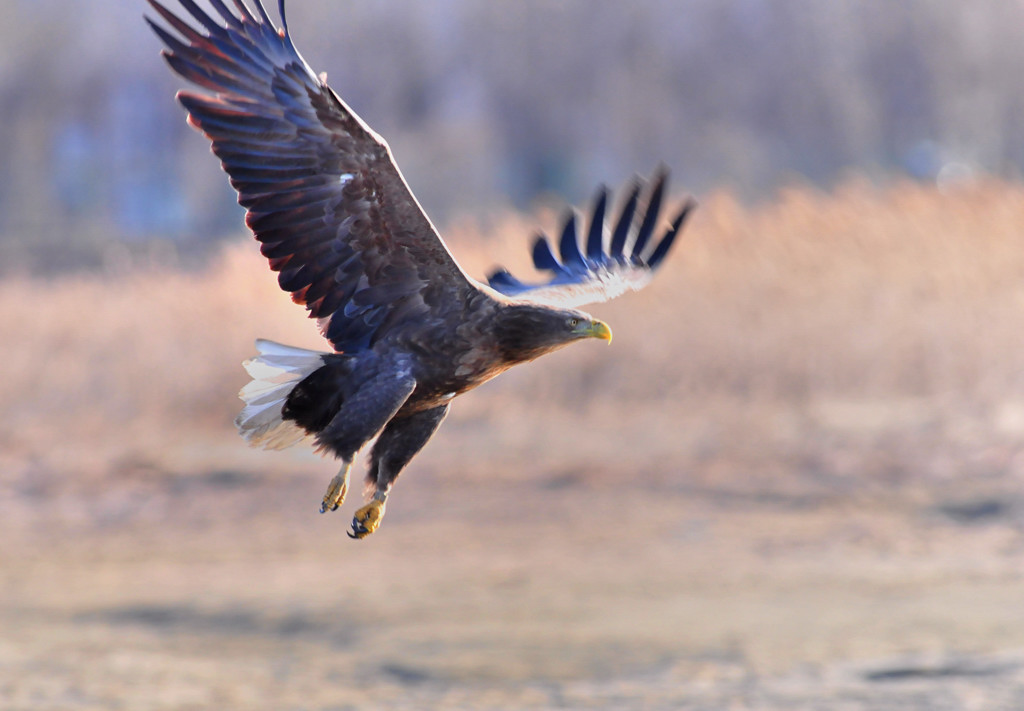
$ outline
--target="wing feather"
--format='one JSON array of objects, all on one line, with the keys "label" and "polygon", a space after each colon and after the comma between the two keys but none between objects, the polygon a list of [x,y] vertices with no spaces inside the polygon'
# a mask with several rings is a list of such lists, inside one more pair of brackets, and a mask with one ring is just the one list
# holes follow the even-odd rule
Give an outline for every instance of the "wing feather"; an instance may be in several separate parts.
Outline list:
[{"label": "wing feather", "polygon": [[562,263],[573,268],[585,267],[584,258],[579,246],[576,227],[576,216],[575,211],[571,211],[565,220],[559,244],[559,251]]},{"label": "wing feather", "polygon": [[556,258],[548,238],[542,235],[534,242],[532,255],[535,268],[552,274],[546,282],[535,284],[524,283],[502,268],[488,276],[489,286],[508,297],[559,307],[573,307],[614,298],[630,290],[638,290],[647,284],[668,253],[696,203],[688,200],[659,240],[651,240],[657,226],[668,179],[668,171],[662,167],[658,169],[650,183],[646,203],[638,213],[637,207],[644,187],[639,180],[635,181],[628,193],[606,249],[605,238],[608,191],[602,187],[595,199],[586,240],[584,256],[577,234],[575,211],[565,218],[559,242],[560,259]]},{"label": "wing feather", "polygon": [[635,181],[621,212],[612,236],[608,254],[611,258],[618,259],[622,257],[628,235],[633,222],[633,218],[637,205],[641,188],[639,181]]},{"label": "wing feather", "polygon": [[667,178],[667,172],[659,172],[655,178],[641,224],[637,232],[631,251],[634,259],[640,259],[653,232],[660,213],[662,198]]},{"label": "wing feather", "polygon": [[590,226],[588,233],[586,250],[588,259],[599,260],[604,254],[604,229],[605,215],[608,197],[608,191],[603,185],[599,190],[591,217]]},{"label": "wing feather", "polygon": [[412,323],[422,326],[435,315],[423,297],[428,285],[435,304],[440,293],[452,304],[466,298],[478,288],[462,271],[411,193],[385,144],[310,68],[293,45],[280,1],[282,30],[275,27],[261,1],[255,0],[255,13],[241,1],[208,0],[209,13],[192,0],[176,0],[185,13],[179,16],[156,0],[148,1],[169,29],[147,20],[165,46],[164,55],[172,69],[201,90],[178,93],[191,123],[208,137],[247,213],[246,220],[281,285],[321,323],[322,330],[336,349],[350,351],[367,347],[393,329]]}]

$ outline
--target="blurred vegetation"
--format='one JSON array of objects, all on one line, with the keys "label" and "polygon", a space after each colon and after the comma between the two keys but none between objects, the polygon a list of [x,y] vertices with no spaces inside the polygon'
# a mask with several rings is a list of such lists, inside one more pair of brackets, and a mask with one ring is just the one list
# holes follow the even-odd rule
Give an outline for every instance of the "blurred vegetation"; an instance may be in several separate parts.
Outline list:
[{"label": "blurred vegetation", "polygon": [[[642,430],[645,443],[615,448],[631,458],[638,445],[676,452],[706,444],[706,422],[728,430],[734,448],[791,415],[801,443],[814,450],[831,446],[815,434],[820,427],[889,437],[895,430],[972,450],[980,441],[1019,442],[1024,435],[1024,372],[1016,355],[1024,351],[1024,251],[1020,247],[1020,227],[1024,222],[1024,185],[984,179],[950,190],[901,180],[882,190],[860,179],[845,182],[829,195],[808,187],[782,190],[775,200],[748,208],[724,190],[708,194],[678,248],[650,289],[591,308],[615,330],[614,348],[576,346],[544,359],[543,367],[515,368],[457,403],[445,431],[492,422],[473,437],[497,453],[516,432],[550,458],[545,440],[606,427],[620,432]],[[11,451],[26,446],[38,461],[66,451],[51,445],[56,431],[68,442],[99,437],[136,448],[143,439],[185,432],[222,433],[235,443],[236,392],[248,379],[239,363],[251,355],[255,335],[316,350],[326,347],[314,324],[278,287],[254,245],[237,241],[209,256],[207,268],[184,270],[159,264],[50,278],[16,275],[0,281],[0,319],[11,347],[0,349],[12,378],[0,381],[0,419],[19,423],[5,441]],[[521,273],[528,257],[522,238],[530,218],[508,212],[487,222],[460,220],[447,234],[453,250],[468,273],[479,276],[497,259]],[[694,420],[693,428],[661,426]]]},{"label": "blurred vegetation", "polygon": [[[334,88],[389,141],[414,191],[442,226],[462,211],[479,212],[511,201],[520,208],[549,190],[575,202],[585,200],[599,181],[615,184],[662,161],[673,168],[677,184],[699,193],[723,184],[752,199],[796,180],[831,186],[851,170],[878,178],[901,173],[932,182],[985,172],[1016,178],[1024,164],[1024,45],[1019,41],[1024,5],[1003,0],[903,0],[896,2],[789,0],[520,0],[512,3],[475,0],[290,0],[288,21],[298,46],[316,71],[328,71]],[[89,0],[70,13],[62,0],[0,0],[0,122],[0,271],[98,265],[134,251],[189,254],[241,229],[241,212],[205,141],[189,130],[171,97],[182,85],[158,58],[159,43],[142,22],[145,3]]]}]

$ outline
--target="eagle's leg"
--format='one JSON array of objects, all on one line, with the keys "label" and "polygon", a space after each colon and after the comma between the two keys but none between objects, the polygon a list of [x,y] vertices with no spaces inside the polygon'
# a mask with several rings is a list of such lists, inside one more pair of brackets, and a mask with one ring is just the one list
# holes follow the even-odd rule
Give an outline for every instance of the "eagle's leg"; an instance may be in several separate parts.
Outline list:
[{"label": "eagle's leg", "polygon": [[344,459],[342,466],[338,474],[334,476],[329,485],[321,503],[320,512],[322,514],[328,511],[333,511],[343,504],[348,490],[349,476],[352,464],[352,459]]},{"label": "eagle's leg", "polygon": [[336,510],[343,502],[347,492],[349,472],[356,453],[364,444],[381,430],[401,407],[415,388],[415,380],[406,374],[396,374],[392,371],[386,370],[368,381],[352,396],[345,401],[326,427],[316,435],[319,446],[332,452],[342,460],[342,468],[329,484],[321,503],[320,513]]},{"label": "eagle's leg", "polygon": [[374,490],[372,501],[356,511],[352,523],[352,531],[348,534],[354,538],[364,538],[377,529],[384,514],[386,500],[393,484],[401,471],[430,438],[447,415],[449,406],[445,404],[431,409],[418,412],[406,417],[397,418],[388,423],[378,438],[371,452],[366,484]]}]

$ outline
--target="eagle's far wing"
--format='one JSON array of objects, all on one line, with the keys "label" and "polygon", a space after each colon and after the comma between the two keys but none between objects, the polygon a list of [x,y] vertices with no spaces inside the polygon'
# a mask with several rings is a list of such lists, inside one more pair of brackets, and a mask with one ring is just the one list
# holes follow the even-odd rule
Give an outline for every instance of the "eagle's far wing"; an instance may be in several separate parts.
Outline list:
[{"label": "eagle's far wing", "polygon": [[431,310],[457,299],[456,293],[475,284],[463,273],[408,188],[385,143],[311,69],[292,44],[280,1],[283,28],[275,28],[260,0],[254,15],[241,0],[233,0],[234,13],[220,0],[207,0],[213,11],[208,15],[191,0],[177,0],[200,27],[193,27],[155,0],[148,1],[178,36],[145,18],[166,46],[163,54],[174,71],[200,87],[203,93],[179,92],[178,99],[189,112],[188,121],[211,139],[213,148],[247,212],[246,219],[284,290],[320,321],[323,333],[339,351],[365,348],[395,324],[430,318]]},{"label": "eagle's far wing", "polygon": [[595,199],[586,233],[577,230],[577,216],[574,210],[565,218],[558,243],[558,257],[553,250],[549,239],[542,233],[534,242],[532,256],[535,267],[552,275],[547,282],[536,284],[525,284],[504,269],[498,269],[488,277],[489,286],[507,296],[560,307],[573,307],[612,299],[630,290],[638,290],[647,285],[662,262],[696,204],[693,200],[687,201],[665,232],[653,241],[669,172],[662,166],[655,174],[644,206],[637,210],[643,187],[641,181],[635,180],[614,224],[607,220],[609,192],[603,186]]}]

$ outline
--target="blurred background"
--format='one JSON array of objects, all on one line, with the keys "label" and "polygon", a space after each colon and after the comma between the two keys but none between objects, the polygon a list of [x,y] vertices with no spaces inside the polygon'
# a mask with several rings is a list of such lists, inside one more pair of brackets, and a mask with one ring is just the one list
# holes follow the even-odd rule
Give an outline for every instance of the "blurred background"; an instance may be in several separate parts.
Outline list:
[{"label": "blurred background", "polygon": [[391,146],[407,179],[467,271],[479,276],[498,263],[527,278],[529,237],[554,226],[566,203],[585,206],[599,183],[615,187],[663,162],[673,170],[672,206],[695,194],[701,207],[650,288],[591,310],[614,327],[614,346],[579,345],[512,372],[468,395],[399,482],[380,532],[357,544],[343,536],[354,502],[330,517],[314,513],[335,466],[302,447],[274,454],[247,449],[232,427],[254,337],[323,349],[314,325],[279,289],[242,224],[243,214],[205,139],[187,127],[173,93],[179,89],[137,4],[111,0],[0,0],[0,395],[0,706],[11,709],[718,708],[1015,709],[1024,705],[1024,246],[1024,88],[1024,4],[1015,1],[607,0],[290,0],[289,27],[304,57]]},{"label": "blurred background", "polygon": [[[1024,69],[1024,46],[1018,41],[1024,8],[1009,0],[904,0],[894,3],[793,0],[638,0],[627,7],[608,0],[528,0],[511,4],[447,0],[328,1],[292,2],[288,12],[302,52],[357,112],[389,140],[405,173],[430,214],[443,223],[463,213],[510,205],[523,209],[549,191],[576,204],[589,197],[598,182],[619,183],[635,171],[648,172],[660,160],[671,166],[680,184],[697,193],[726,186],[746,200],[762,199],[780,186],[802,181],[828,189],[853,171],[879,180],[904,175],[921,181],[956,180],[978,172],[1016,178],[1024,165],[1024,89],[1018,79]],[[194,251],[238,232],[240,211],[207,148],[167,100],[182,85],[155,55],[159,45],[140,19],[146,4],[90,0],[71,13],[60,0],[2,0],[6,22],[0,36],[0,104],[4,129],[0,142],[0,240],[6,270],[24,261],[41,270],[95,263],[97,244],[161,241]]]}]

